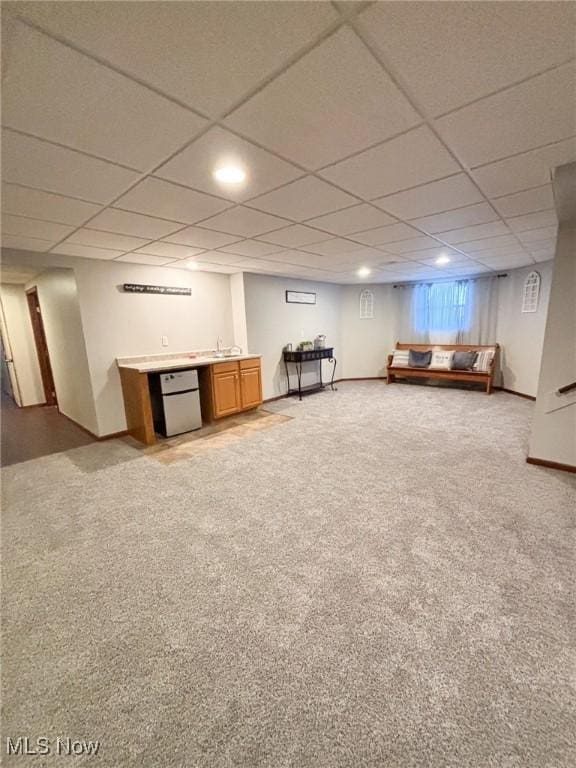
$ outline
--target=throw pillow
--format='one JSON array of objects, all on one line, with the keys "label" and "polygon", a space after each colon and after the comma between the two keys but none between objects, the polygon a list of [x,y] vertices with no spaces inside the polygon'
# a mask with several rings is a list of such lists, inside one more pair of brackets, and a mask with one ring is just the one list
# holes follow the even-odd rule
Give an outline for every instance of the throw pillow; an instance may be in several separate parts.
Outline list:
[{"label": "throw pillow", "polygon": [[432,356],[432,351],[419,351],[411,349],[409,351],[409,367],[416,368],[428,368],[430,364]]},{"label": "throw pillow", "polygon": [[453,356],[452,365],[452,369],[457,370],[472,370],[476,361],[478,355],[478,351],[456,351]]},{"label": "throw pillow", "polygon": [[490,368],[490,364],[494,356],[494,350],[487,350],[478,352],[476,361],[473,367],[475,371],[484,372],[488,372]]},{"label": "throw pillow", "polygon": [[408,367],[409,363],[409,354],[408,350],[394,350],[393,352],[392,367]]},{"label": "throw pillow", "polygon": [[430,368],[445,370],[449,370],[451,367],[452,359],[454,355],[454,351],[444,350],[438,350],[432,352],[432,356],[430,366]]}]

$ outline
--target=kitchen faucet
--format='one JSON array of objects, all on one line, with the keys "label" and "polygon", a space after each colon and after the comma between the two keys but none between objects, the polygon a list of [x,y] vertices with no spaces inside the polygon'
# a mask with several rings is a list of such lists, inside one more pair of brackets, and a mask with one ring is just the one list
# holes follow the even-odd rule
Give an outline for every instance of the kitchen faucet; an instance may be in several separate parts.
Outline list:
[{"label": "kitchen faucet", "polygon": [[216,351],[219,352],[221,351],[221,347],[222,341],[221,337],[218,336],[217,339],[217,344]]}]

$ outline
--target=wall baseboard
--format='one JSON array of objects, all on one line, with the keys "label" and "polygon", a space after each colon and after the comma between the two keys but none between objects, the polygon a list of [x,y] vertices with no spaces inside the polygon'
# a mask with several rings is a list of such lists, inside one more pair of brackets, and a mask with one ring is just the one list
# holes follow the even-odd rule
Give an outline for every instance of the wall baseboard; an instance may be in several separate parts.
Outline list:
[{"label": "wall baseboard", "polygon": [[516,396],[533,401],[536,401],[536,397],[523,393],[503,387],[493,387],[493,389],[515,395]]},{"label": "wall baseboard", "polygon": [[526,462],[530,464],[572,473],[576,473],[576,465],[565,464],[529,456],[526,458]]},{"label": "wall baseboard", "polygon": [[58,409],[59,414],[65,418],[92,438],[96,441],[104,441],[122,437],[126,436],[129,434],[128,430],[125,430],[114,433],[112,433],[102,436],[97,435],[87,428]]}]

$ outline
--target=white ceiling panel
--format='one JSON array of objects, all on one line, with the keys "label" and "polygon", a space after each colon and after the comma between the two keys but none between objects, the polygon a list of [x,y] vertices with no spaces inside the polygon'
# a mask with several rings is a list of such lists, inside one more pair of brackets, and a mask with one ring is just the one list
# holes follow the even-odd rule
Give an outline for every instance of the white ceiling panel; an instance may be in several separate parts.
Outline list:
[{"label": "white ceiling panel", "polygon": [[372,202],[379,207],[402,219],[410,219],[451,210],[455,208],[470,205],[484,200],[483,196],[475,186],[465,174],[461,173],[450,177],[378,199]]},{"label": "white ceiling panel", "polygon": [[472,171],[473,176],[483,191],[490,197],[499,197],[527,189],[550,183],[551,177],[551,170],[557,166],[576,160],[576,138],[571,138],[554,144],[527,152],[477,168]]},{"label": "white ceiling panel", "polygon": [[517,239],[514,235],[509,234],[495,237],[489,237],[476,240],[463,241],[458,244],[458,249],[468,253],[473,253],[485,250],[489,248],[518,247],[519,244]]},{"label": "white ceiling panel", "polygon": [[422,236],[386,244],[386,250],[392,253],[397,254],[409,253],[420,250],[432,248],[438,246],[438,242],[432,238],[424,235]]},{"label": "white ceiling panel", "polygon": [[500,256],[496,255],[492,256],[486,255],[481,258],[479,256],[477,260],[486,265],[496,269],[501,269],[517,267],[528,265],[534,263],[533,259],[527,255],[519,255],[512,256]]},{"label": "white ceiling panel", "polygon": [[384,245],[388,243],[415,237],[419,234],[418,231],[404,223],[398,223],[393,225],[374,229],[354,234],[353,239],[367,245]]},{"label": "white ceiling panel", "polygon": [[339,16],[331,5],[325,2],[245,3],[140,3],[136,14],[134,4],[120,2],[83,4],[81,13],[74,3],[31,2],[17,5],[17,11],[44,27],[168,94],[214,116],[230,107],[251,89],[262,82]]},{"label": "white ceiling panel", "polygon": [[349,208],[312,219],[308,223],[333,234],[340,235],[345,235],[394,223],[394,218],[368,204],[360,204]]},{"label": "white ceiling panel", "polygon": [[193,269],[201,271],[225,274],[234,274],[242,271],[241,269],[231,265],[222,265],[209,262],[205,262],[197,260],[189,260],[188,262],[184,261],[175,261],[169,266],[172,268],[180,268]]},{"label": "white ceiling panel", "polygon": [[[305,173],[291,164],[219,127],[214,127],[184,150],[155,172],[155,176],[174,181],[205,192],[239,202],[252,198],[300,177]],[[221,184],[212,176],[216,169],[228,166],[240,167],[246,174],[246,182],[239,184]]]},{"label": "white ceiling panel", "polygon": [[160,238],[170,234],[182,228],[181,224],[138,214],[109,208],[103,211],[90,221],[91,228],[112,232],[140,237],[147,240]]},{"label": "white ceiling panel", "polygon": [[12,235],[2,232],[1,244],[3,248],[11,248],[16,249],[42,252],[46,252],[54,245],[54,241],[48,241],[31,237]]},{"label": "white ceiling panel", "polygon": [[127,254],[120,256],[116,259],[117,261],[133,263],[154,266],[163,266],[174,262],[174,260],[156,256],[140,253],[127,253]]},{"label": "white ceiling panel", "polygon": [[459,259],[466,258],[458,251],[453,249],[448,246],[442,246],[438,244],[438,247],[421,249],[402,253],[402,258],[406,259],[410,259],[418,261],[430,260],[434,260],[440,256],[449,256],[453,261]]},{"label": "white ceiling panel", "polygon": [[324,232],[320,232],[307,226],[298,224],[277,230],[260,238],[259,239],[286,247],[298,247],[307,245],[329,239],[330,236]]},{"label": "white ceiling panel", "polygon": [[120,167],[53,144],[4,130],[2,137],[2,173],[3,181],[41,189],[94,202],[106,203],[138,179],[138,174]]},{"label": "white ceiling panel", "polygon": [[576,69],[574,64],[570,64],[482,100],[438,120],[436,124],[442,136],[455,150],[468,167],[484,164],[549,143],[566,139],[576,134],[576,112],[574,108],[574,94],[576,90]]},{"label": "white ceiling panel", "polygon": [[224,234],[192,226],[181,230],[178,232],[165,238],[166,241],[184,245],[189,245],[204,249],[213,249],[227,245],[238,241],[238,236]]},{"label": "white ceiling panel", "polygon": [[148,241],[139,237],[128,236],[85,228],[78,230],[68,237],[65,242],[122,251],[123,252],[132,250],[146,245]]},{"label": "white ceiling panel", "polygon": [[353,205],[357,202],[355,198],[325,182],[312,176],[294,181],[289,184],[250,201],[249,206],[274,214],[298,221]]},{"label": "white ceiling panel", "polygon": [[438,233],[438,238],[452,245],[457,245],[462,242],[497,236],[510,234],[508,227],[501,221],[478,225],[452,230],[446,232]]},{"label": "white ceiling panel", "polygon": [[242,256],[260,258],[276,252],[280,251],[284,248],[279,245],[275,245],[256,240],[247,239],[231,245],[223,247],[222,251]]},{"label": "white ceiling panel", "polygon": [[149,177],[138,184],[126,194],[117,200],[114,205],[119,208],[141,213],[191,224],[213,215],[229,207],[231,203],[187,188],[158,179]]},{"label": "white ceiling panel", "polygon": [[342,238],[334,238],[323,242],[306,246],[307,251],[321,255],[328,256],[335,256],[349,253],[353,251],[359,252],[363,250],[366,253],[371,253],[372,249],[358,244]]},{"label": "white ceiling panel", "polygon": [[384,60],[401,73],[418,102],[433,114],[438,115],[562,63],[574,56],[574,41],[576,33],[575,4],[562,2],[498,3],[468,2],[446,4],[438,2],[378,2],[359,17],[359,26],[366,38],[375,43]]},{"label": "white ceiling panel", "polygon": [[515,232],[522,232],[528,230],[538,229],[544,227],[553,227],[557,225],[557,219],[555,210],[547,210],[528,214],[507,219],[506,221],[509,227]]},{"label": "white ceiling panel", "polygon": [[238,206],[202,222],[202,226],[232,235],[247,237],[253,237],[286,226],[286,221],[271,215],[242,206]]},{"label": "white ceiling panel", "polygon": [[332,266],[332,259],[326,256],[317,254],[307,253],[292,250],[274,254],[270,258],[271,261],[279,265],[286,264],[329,270]]},{"label": "white ceiling panel", "polygon": [[553,259],[555,255],[554,250],[550,251],[540,252],[532,254],[533,259],[537,262],[544,262],[549,261]]},{"label": "white ceiling panel", "polygon": [[2,184],[2,208],[3,212],[51,221],[64,224],[77,225],[81,224],[99,211],[100,206],[71,198],[11,184]]},{"label": "white ceiling panel", "polygon": [[518,232],[517,237],[522,243],[527,244],[544,241],[548,241],[552,239],[556,241],[557,228],[552,226]]},{"label": "white ceiling panel", "polygon": [[232,114],[227,121],[230,126],[291,160],[311,169],[316,169],[416,125],[421,120],[407,100],[351,29],[342,28],[309,53]]},{"label": "white ceiling panel", "polygon": [[4,125],[140,170],[147,170],[188,141],[202,129],[207,122],[190,111],[83,55],[22,24],[17,24],[13,31],[14,37],[8,48],[6,76],[3,81],[2,118]]},{"label": "white ceiling panel", "polygon": [[540,252],[545,251],[554,253],[556,246],[556,238],[549,238],[547,239],[541,239],[535,242],[530,242],[525,244],[525,248],[529,253],[534,254]]},{"label": "white ceiling panel", "polygon": [[484,202],[450,211],[412,220],[411,223],[423,230],[432,234],[443,231],[464,227],[470,225],[486,223],[499,219],[498,215],[489,204]]},{"label": "white ceiling panel", "polygon": [[64,242],[54,247],[51,252],[59,254],[68,255],[76,257],[91,258],[103,260],[111,260],[117,258],[121,252],[114,250],[105,249]]},{"label": "white ceiling panel", "polygon": [[367,199],[373,199],[453,174],[462,169],[428,128],[423,126],[321,171],[320,175],[346,189]]},{"label": "white ceiling panel", "polygon": [[6,214],[2,214],[2,231],[7,234],[56,241],[61,239],[73,231],[74,227],[66,225],[45,221]]},{"label": "white ceiling panel", "polygon": [[493,200],[492,204],[502,216],[508,218],[554,208],[554,200],[551,183],[543,186],[527,190]]},{"label": "white ceiling panel", "polygon": [[216,251],[206,251],[201,254],[201,256],[196,257],[196,260],[200,260],[203,262],[218,265],[231,265],[243,260],[243,256]]},{"label": "white ceiling panel", "polygon": [[173,259],[180,259],[192,257],[202,253],[201,249],[164,242],[157,242],[145,246],[137,251],[137,253],[144,254]]}]

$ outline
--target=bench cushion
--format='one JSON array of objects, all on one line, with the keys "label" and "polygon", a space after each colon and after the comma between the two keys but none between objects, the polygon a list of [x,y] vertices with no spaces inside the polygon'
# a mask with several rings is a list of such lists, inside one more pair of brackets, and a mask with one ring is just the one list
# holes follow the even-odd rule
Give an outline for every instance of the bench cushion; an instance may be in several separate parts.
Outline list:
[{"label": "bench cushion", "polygon": [[432,352],[432,358],[430,364],[430,369],[445,370],[450,370],[454,353],[453,351],[445,350],[436,350]]},{"label": "bench cushion", "polygon": [[408,367],[409,363],[409,354],[408,350],[394,350],[393,357],[391,365],[394,367]]},{"label": "bench cushion", "polygon": [[479,351],[476,361],[474,364],[473,370],[479,372],[488,372],[490,368],[491,363],[495,353],[494,350],[487,350],[485,351]]},{"label": "bench cushion", "polygon": [[477,359],[478,353],[477,351],[456,351],[453,356],[452,369],[457,370],[472,370]]},{"label": "bench cushion", "polygon": [[429,367],[431,361],[432,355],[432,351],[419,351],[411,349],[409,351],[409,367],[416,368],[425,368]]}]

